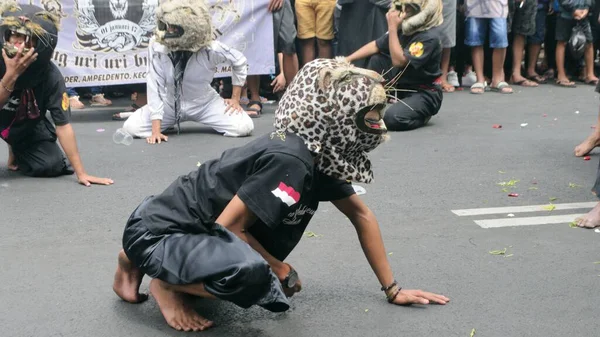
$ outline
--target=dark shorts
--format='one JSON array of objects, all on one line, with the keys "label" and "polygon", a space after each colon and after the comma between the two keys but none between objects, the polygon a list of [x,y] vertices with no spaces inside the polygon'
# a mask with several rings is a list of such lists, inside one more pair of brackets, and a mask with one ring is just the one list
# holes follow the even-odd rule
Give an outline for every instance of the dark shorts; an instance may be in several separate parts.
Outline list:
[{"label": "dark shorts", "polygon": [[170,284],[181,285],[203,283],[207,291],[220,299],[229,301],[243,308],[258,305],[275,312],[286,311],[289,307],[289,302],[282,289],[280,282],[271,270],[267,262],[254,250],[234,234],[218,224],[206,225],[198,224],[198,233],[188,233],[178,232],[157,235],[149,231],[144,223],[143,214],[144,208],[153,197],[149,197],[142,202],[129,218],[123,234],[123,249],[130,260],[148,276],[159,279]]},{"label": "dark shorts", "polygon": [[[556,40],[565,42],[569,40],[571,36],[573,29],[578,22],[574,19],[568,19],[558,16],[556,22]],[[588,18],[581,20],[580,24],[584,25],[583,26],[586,39],[586,43],[592,43],[593,39],[590,22]]]},{"label": "dark shorts", "polygon": [[291,54],[296,54],[295,41],[297,36],[297,32],[294,20],[294,13],[291,4],[289,0],[284,0],[283,5],[281,9],[273,13],[274,40],[276,53]]},{"label": "dark shorts", "polygon": [[540,44],[544,43],[545,37],[546,23],[546,19],[548,10],[547,6],[543,5],[538,5],[536,16],[535,29],[535,34],[528,37],[528,43],[535,44]]},{"label": "dark shorts", "polygon": [[514,1],[508,1],[509,5],[509,12],[508,21],[509,32],[520,35],[529,36],[534,35],[536,31],[536,24],[537,2],[530,0],[524,0],[523,7],[519,7],[520,4]]}]

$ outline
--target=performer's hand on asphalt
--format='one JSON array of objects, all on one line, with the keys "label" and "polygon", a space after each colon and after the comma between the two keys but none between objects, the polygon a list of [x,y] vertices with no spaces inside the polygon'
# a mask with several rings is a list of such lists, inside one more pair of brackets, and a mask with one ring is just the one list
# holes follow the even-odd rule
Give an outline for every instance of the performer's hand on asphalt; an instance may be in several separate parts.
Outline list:
[{"label": "performer's hand on asphalt", "polygon": [[399,29],[398,28],[402,23],[407,13],[398,11],[393,7],[387,12],[386,16],[388,24],[388,29],[395,30]]},{"label": "performer's hand on asphalt", "polygon": [[101,178],[93,176],[91,176],[87,174],[81,174],[83,175],[77,177],[80,184],[81,184],[87,187],[91,186],[92,184],[105,185],[111,185],[115,182],[112,179],[108,178]]},{"label": "performer's hand on asphalt", "polygon": [[[294,287],[291,288],[283,287],[284,294],[288,297],[291,297],[296,293],[300,292],[302,289],[302,283],[299,277]],[[277,270],[276,274],[281,283],[282,282],[283,282],[292,268],[290,264],[284,263],[282,266],[281,270]]]},{"label": "performer's hand on asphalt", "polygon": [[272,81],[271,85],[273,88],[273,93],[276,93],[284,90],[286,85],[286,81],[285,77],[283,73],[281,73]]},{"label": "performer's hand on asphalt", "polygon": [[402,289],[398,295],[394,298],[393,304],[401,305],[422,304],[428,304],[432,303],[444,305],[451,300],[445,296],[419,290]]},{"label": "performer's hand on asphalt", "polygon": [[284,0],[270,0],[268,7],[269,12],[272,12],[277,11],[282,8]]},{"label": "performer's hand on asphalt", "polygon": [[245,110],[241,107],[239,100],[231,99],[225,99],[225,102],[227,105],[228,106],[225,112],[231,114],[241,113]]},{"label": "performer's hand on asphalt", "polygon": [[37,52],[32,47],[25,55],[23,52],[24,46],[20,45],[16,54],[13,58],[9,58],[3,48],[2,54],[6,67],[6,74],[10,76],[11,75],[19,76],[36,60],[38,56]]},{"label": "performer's hand on asphalt", "polygon": [[168,137],[165,135],[161,133],[153,133],[150,137],[146,138],[148,144],[155,144],[157,143],[160,144],[162,140],[163,141],[167,142],[168,141]]}]

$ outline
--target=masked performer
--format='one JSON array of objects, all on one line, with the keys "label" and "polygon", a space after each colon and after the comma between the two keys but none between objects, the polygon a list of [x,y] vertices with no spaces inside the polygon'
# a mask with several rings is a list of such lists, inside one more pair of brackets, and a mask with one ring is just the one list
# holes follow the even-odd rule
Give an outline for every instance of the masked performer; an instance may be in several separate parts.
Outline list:
[{"label": "masked performer", "polygon": [[394,0],[393,5],[387,14],[388,28],[388,33],[378,39],[367,44],[347,58],[350,62],[371,56],[368,67],[384,75],[389,85],[396,89],[396,97],[400,100],[387,108],[385,115],[385,123],[390,131],[403,131],[412,130],[426,125],[432,116],[436,115],[441,107],[443,96],[441,86],[441,70],[440,65],[442,52],[441,33],[437,27],[441,24],[443,20],[441,0]]},{"label": "masked performer", "polygon": [[[134,136],[147,139],[148,143],[155,144],[168,139],[162,132],[185,121],[193,121],[202,123],[227,136],[238,137],[250,135],[254,127],[252,120],[239,104],[241,89],[246,79],[247,63],[243,54],[217,41],[213,41],[213,31],[210,14],[206,3],[201,0],[173,0],[163,2],[157,11],[157,30],[155,36],[149,47],[147,87],[148,103],[133,113],[124,124],[124,129]],[[233,94],[231,100],[223,100],[211,86],[217,67],[222,64],[230,65],[232,70]]]},{"label": "masked performer", "polygon": [[[4,1],[1,8],[2,18],[0,29],[3,56],[0,62],[0,73],[2,77],[0,81],[0,136],[9,146],[8,168],[12,170],[19,170],[27,176],[44,177],[52,177],[76,173],[79,182],[84,185],[99,184],[109,185],[113,183],[111,179],[94,177],[87,174],[81,162],[73,129],[69,123],[70,113],[69,101],[63,77],[51,60],[57,42],[59,21],[58,16],[32,5],[18,5],[14,2]],[[57,138],[68,158],[70,165],[56,142]],[[48,110],[56,127],[45,117]]]},{"label": "masked performer", "polygon": [[375,216],[355,193],[349,180],[367,183],[372,182],[373,174],[367,154],[383,142],[386,131],[382,118],[386,95],[379,75],[371,71],[354,67],[346,61],[318,59],[305,65],[294,79],[283,97],[276,114],[275,131],[259,138],[242,147],[225,151],[220,158],[204,163],[198,170],[177,179],[161,194],[146,198],[130,216],[123,235],[123,249],[119,254],[114,290],[123,299],[130,302],[141,302],[147,297],[138,292],[143,275],[151,276],[150,289],[169,325],[178,330],[203,330],[214,324],[201,317],[184,303],[184,294],[231,301],[244,309],[257,304],[271,311],[286,311],[289,307],[288,297],[303,288],[298,274],[290,264],[283,262],[298,243],[321,201],[330,201],[351,220],[356,229],[365,254],[390,303],[400,304],[436,302],[445,305],[447,297],[420,291],[403,289],[394,279]]}]

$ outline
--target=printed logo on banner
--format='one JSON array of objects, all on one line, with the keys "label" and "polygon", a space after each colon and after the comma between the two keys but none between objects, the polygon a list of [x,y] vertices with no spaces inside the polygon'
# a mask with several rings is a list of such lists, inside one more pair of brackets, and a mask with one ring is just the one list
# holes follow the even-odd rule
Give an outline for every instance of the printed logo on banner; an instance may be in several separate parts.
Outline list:
[{"label": "printed logo on banner", "polygon": [[111,52],[123,52],[147,47],[156,24],[154,13],[159,4],[159,0],[75,0],[75,13],[77,21],[76,38],[80,48],[87,48],[94,51]]}]

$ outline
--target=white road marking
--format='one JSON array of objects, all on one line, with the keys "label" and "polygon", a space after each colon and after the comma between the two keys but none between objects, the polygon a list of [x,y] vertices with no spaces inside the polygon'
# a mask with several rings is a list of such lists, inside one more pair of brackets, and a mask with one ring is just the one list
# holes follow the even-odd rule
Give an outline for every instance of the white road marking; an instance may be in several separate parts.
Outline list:
[{"label": "white road marking", "polygon": [[511,227],[522,226],[537,225],[554,224],[569,223],[573,221],[578,217],[585,215],[583,214],[570,214],[566,215],[543,216],[531,217],[516,218],[502,219],[497,219],[477,220],[473,221],[478,225],[483,228],[490,228]]},{"label": "white road marking", "polygon": [[[465,209],[459,210],[452,210],[453,213],[459,216],[472,216],[479,215],[502,214],[514,213],[537,212],[549,212],[543,208],[549,205],[548,203],[543,205],[517,206],[486,208]],[[553,209],[556,211],[560,210],[579,209],[593,208],[599,202],[581,202],[577,203],[572,203],[554,204],[555,208]]]}]

